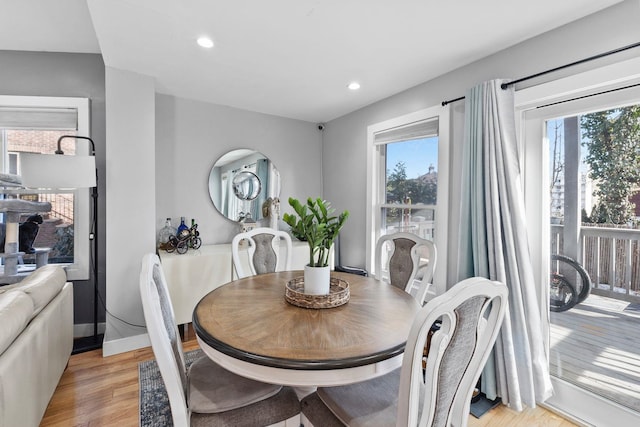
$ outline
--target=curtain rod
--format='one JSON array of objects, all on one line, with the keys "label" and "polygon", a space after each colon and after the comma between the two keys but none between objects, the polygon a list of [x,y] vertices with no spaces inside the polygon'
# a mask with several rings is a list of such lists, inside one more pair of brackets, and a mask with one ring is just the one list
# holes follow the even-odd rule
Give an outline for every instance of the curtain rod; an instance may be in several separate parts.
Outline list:
[{"label": "curtain rod", "polygon": [[[570,63],[527,76],[510,82],[501,84],[502,90],[506,89],[510,86],[531,79],[554,72],[577,65],[604,57],[638,47],[640,46],[640,41],[632,44],[595,55]],[[446,106],[447,104],[461,100],[466,97],[462,96],[451,100],[443,101],[441,106]]]}]

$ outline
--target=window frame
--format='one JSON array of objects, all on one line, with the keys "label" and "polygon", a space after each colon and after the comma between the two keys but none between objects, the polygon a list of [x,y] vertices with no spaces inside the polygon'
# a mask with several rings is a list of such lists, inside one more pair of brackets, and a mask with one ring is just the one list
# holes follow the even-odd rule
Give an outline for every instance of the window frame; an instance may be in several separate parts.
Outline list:
[{"label": "window frame", "polygon": [[[56,192],[74,194],[74,262],[70,264],[60,264],[65,267],[68,280],[88,280],[90,268],[90,236],[91,230],[90,197],[90,189],[77,189],[75,190],[61,190]],[[90,136],[90,104],[88,98],[72,97],[19,96],[0,95],[0,106],[27,108],[68,108],[77,110],[77,125],[76,134],[80,136]],[[76,146],[76,155],[90,155],[90,150],[89,144],[79,140]],[[0,170],[4,170],[9,160],[7,148],[3,143],[0,155]],[[21,190],[3,190],[6,194],[19,192]],[[25,192],[33,193],[32,189]]]},{"label": "window frame", "polygon": [[437,169],[438,177],[437,200],[435,212],[435,228],[437,232],[434,240],[438,253],[438,264],[441,268],[436,268],[433,280],[438,294],[446,290],[448,226],[449,186],[450,120],[450,106],[434,106],[367,126],[367,169],[366,210],[366,268],[372,275],[376,275],[375,266],[375,245],[381,234],[381,213],[384,206],[386,168],[384,157],[380,155],[380,147],[394,141],[375,144],[375,134],[426,120],[438,120],[438,160]]}]

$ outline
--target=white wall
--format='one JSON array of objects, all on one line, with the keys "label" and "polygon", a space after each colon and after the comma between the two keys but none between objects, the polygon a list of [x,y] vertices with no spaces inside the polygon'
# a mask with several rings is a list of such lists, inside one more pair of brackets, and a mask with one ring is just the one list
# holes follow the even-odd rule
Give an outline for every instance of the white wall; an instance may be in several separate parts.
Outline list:
[{"label": "white wall", "polygon": [[321,134],[316,124],[170,96],[157,94],[156,101],[156,206],[155,224],[157,231],[163,226],[166,217],[171,217],[175,227],[181,216],[185,216],[189,223],[192,217],[196,220],[204,244],[229,243],[238,230],[237,225],[219,214],[209,197],[208,182],[210,171],[217,159],[230,150],[241,148],[249,148],[259,151],[271,160],[280,173],[282,182],[281,199],[281,213],[291,211],[287,202],[288,197],[303,198],[322,195],[322,179]]},{"label": "white wall", "polygon": [[[106,96],[106,234],[106,264],[107,310],[114,315],[134,325],[144,325],[139,289],[139,277],[142,257],[146,253],[155,251],[155,204],[156,168],[154,159],[155,145],[155,81],[151,77],[107,67],[105,76]],[[130,326],[107,314],[107,320],[103,352],[105,356],[148,345],[145,328]]]},{"label": "white wall", "polygon": [[[629,0],[613,7],[537,37],[425,83],[332,121],[326,124],[323,142],[323,168],[324,197],[329,200],[339,209],[349,209],[352,215],[341,236],[342,264],[358,266],[365,266],[365,223],[355,218],[365,218],[366,195],[363,190],[366,186],[366,162],[353,160],[366,158],[367,126],[422,109],[439,105],[443,101],[463,96],[466,90],[483,81],[498,78],[516,79],[640,41],[640,0]],[[457,213],[460,179],[456,172],[460,170],[463,109],[464,103],[458,102],[452,106],[452,136],[450,200],[450,236],[447,262],[450,282],[457,251],[456,239]],[[547,81],[631,57],[640,55],[639,48],[630,51],[573,68],[521,84],[515,87],[520,88]],[[439,258],[439,265],[444,266],[445,257]],[[442,38],[439,43],[446,43],[446,38]]]}]

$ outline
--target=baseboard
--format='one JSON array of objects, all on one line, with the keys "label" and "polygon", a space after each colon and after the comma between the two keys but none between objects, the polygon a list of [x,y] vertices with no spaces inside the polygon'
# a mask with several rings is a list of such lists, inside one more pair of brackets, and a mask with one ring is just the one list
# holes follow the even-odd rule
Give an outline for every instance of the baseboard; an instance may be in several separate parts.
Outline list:
[{"label": "baseboard", "polygon": [[122,338],[114,339],[105,338],[103,345],[103,357],[114,355],[151,346],[148,334],[144,332],[144,334]]}]

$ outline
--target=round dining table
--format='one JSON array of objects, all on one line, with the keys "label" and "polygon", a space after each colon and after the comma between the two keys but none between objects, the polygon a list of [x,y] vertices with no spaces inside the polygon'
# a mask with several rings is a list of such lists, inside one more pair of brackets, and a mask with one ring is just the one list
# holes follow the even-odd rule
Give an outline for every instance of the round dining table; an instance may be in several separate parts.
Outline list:
[{"label": "round dining table", "polygon": [[260,381],[297,387],[310,387],[342,385],[362,381],[382,375],[401,366],[403,352],[413,320],[420,308],[416,300],[404,291],[376,279],[347,273],[332,272],[331,276],[349,283],[350,297],[346,304],[332,308],[302,308],[285,301],[285,287],[288,282],[303,275],[303,271],[287,271],[258,275],[233,281],[212,291],[202,298],[194,309],[193,324],[201,349],[213,360],[225,368],[240,375]]}]

